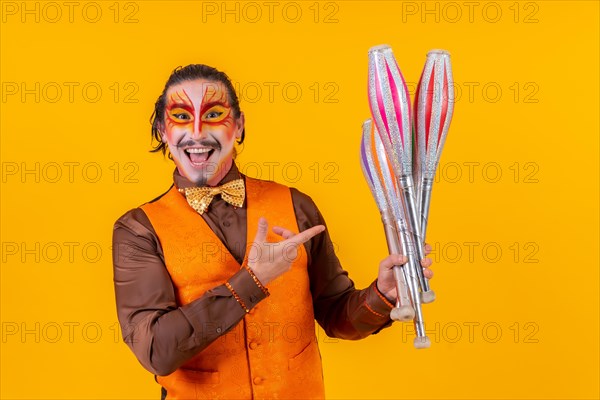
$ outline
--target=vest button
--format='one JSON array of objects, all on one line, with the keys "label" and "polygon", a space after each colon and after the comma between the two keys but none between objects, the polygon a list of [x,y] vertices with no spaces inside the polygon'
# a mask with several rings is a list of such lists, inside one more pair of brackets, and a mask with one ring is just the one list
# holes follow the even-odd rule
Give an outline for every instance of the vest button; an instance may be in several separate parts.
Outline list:
[{"label": "vest button", "polygon": [[225,227],[229,227],[231,225],[229,221],[224,221],[223,224]]},{"label": "vest button", "polygon": [[259,377],[255,377],[253,380],[253,383],[256,385],[261,385],[259,384],[263,383],[263,378]]},{"label": "vest button", "polygon": [[250,342],[249,344],[249,348],[252,350],[254,350],[260,345],[256,342]]}]

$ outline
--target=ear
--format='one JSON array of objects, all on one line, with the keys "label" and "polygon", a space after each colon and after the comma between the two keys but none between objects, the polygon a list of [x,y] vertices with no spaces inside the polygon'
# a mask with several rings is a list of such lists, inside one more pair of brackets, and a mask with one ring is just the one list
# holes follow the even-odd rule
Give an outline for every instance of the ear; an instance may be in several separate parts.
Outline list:
[{"label": "ear", "polygon": [[243,112],[241,112],[240,115],[236,121],[236,135],[235,133],[236,139],[240,139],[244,130],[245,124],[245,116]]},{"label": "ear", "polygon": [[158,130],[160,134],[162,143],[167,143],[166,135],[162,126],[161,125],[158,129]]}]

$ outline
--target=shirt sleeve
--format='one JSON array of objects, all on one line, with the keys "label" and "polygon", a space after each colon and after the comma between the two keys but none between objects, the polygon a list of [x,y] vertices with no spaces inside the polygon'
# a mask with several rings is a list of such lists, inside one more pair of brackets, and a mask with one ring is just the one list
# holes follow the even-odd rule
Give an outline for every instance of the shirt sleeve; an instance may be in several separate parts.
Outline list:
[{"label": "shirt sleeve", "polygon": [[[177,306],[174,287],[164,263],[163,254],[160,244],[145,213],[138,208],[125,213],[115,224],[113,231],[113,253],[114,281],[117,312],[124,340],[145,368],[156,375],[168,375],[219,337],[229,331],[243,318],[246,313],[224,284],[218,286],[208,291],[199,298],[184,306]],[[242,268],[228,280],[249,310],[266,297],[246,270]]]},{"label": "shirt sleeve", "polygon": [[[393,306],[379,291],[376,286],[377,280],[373,281],[367,288],[360,290],[356,289],[354,283],[348,276],[348,272],[343,269],[336,255],[328,230],[321,233],[305,243],[308,256],[308,267],[315,318],[328,336],[342,339],[357,340],[376,333],[392,324],[389,314]],[[310,197],[293,188],[291,190],[294,207],[300,231],[321,224],[326,226],[324,219],[317,207]]]}]

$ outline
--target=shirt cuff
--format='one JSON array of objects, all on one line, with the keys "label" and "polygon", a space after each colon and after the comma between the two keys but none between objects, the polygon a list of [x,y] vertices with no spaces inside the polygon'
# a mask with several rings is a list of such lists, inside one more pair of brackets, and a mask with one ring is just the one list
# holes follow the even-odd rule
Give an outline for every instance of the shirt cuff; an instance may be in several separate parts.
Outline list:
[{"label": "shirt cuff", "polygon": [[378,290],[377,285],[377,279],[369,287],[367,292],[366,303],[367,308],[374,314],[382,317],[389,318],[390,312],[394,306],[390,301],[386,299],[384,295]]},{"label": "shirt cuff", "polygon": [[[236,325],[244,316],[246,312],[225,285],[219,285],[209,291],[211,296],[205,301],[201,298],[181,307],[183,314],[193,329],[188,339],[179,344],[179,350],[187,351],[196,346],[211,342],[221,335],[226,333]],[[248,272],[243,267],[227,281],[231,286],[249,310],[256,306],[260,301],[267,297],[256,284]],[[219,299],[225,302],[215,301]]]},{"label": "shirt cuff", "polygon": [[228,281],[231,286],[243,302],[248,310],[250,310],[254,307],[261,301],[267,297],[255,282],[249,272],[245,268],[241,268],[236,274],[231,277]]}]

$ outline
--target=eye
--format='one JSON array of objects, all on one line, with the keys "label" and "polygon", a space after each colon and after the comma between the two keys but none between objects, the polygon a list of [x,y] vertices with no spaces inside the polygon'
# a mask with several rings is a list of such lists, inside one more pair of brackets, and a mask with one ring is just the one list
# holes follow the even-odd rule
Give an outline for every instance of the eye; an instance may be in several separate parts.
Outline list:
[{"label": "eye", "polygon": [[192,120],[193,118],[191,114],[187,111],[183,109],[179,108],[175,108],[169,111],[169,117],[176,122],[188,122]]},{"label": "eye", "polygon": [[224,113],[222,112],[216,111],[212,111],[208,113],[207,112],[206,118],[211,119],[217,118]]},{"label": "eye", "polygon": [[210,108],[204,113],[202,117],[203,121],[212,122],[219,122],[225,119],[229,115],[230,109],[223,106],[217,105]]}]

